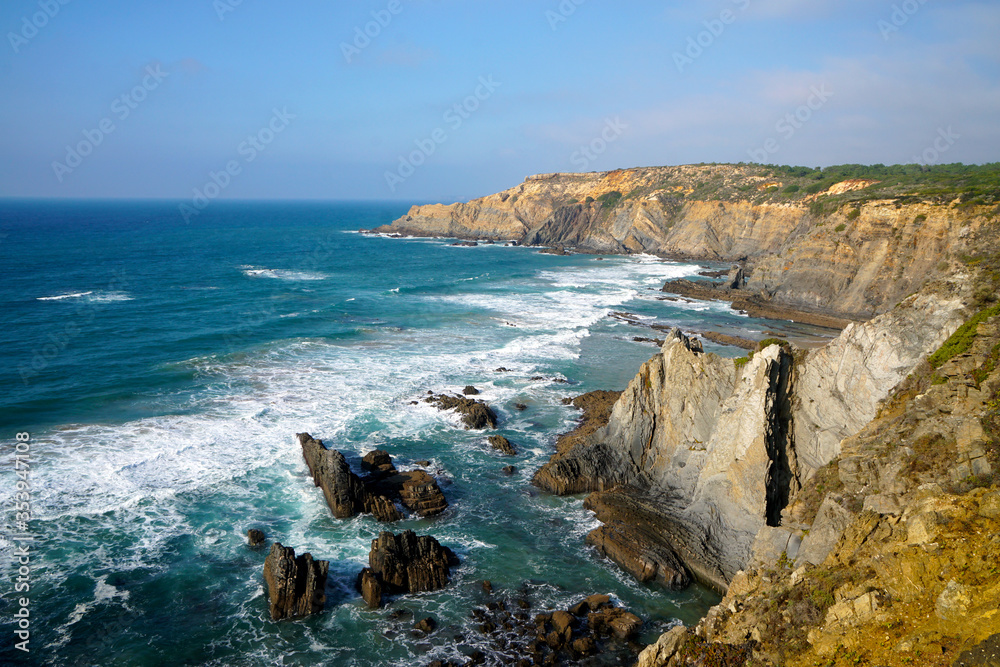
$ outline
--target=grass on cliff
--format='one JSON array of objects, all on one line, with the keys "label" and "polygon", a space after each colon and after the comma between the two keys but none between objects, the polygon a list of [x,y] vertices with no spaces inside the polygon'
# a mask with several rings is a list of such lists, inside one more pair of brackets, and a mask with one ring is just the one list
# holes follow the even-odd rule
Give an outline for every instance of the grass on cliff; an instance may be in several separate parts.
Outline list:
[{"label": "grass on cliff", "polygon": [[966,353],[972,346],[977,336],[977,328],[980,323],[1000,314],[1000,304],[982,310],[967,321],[934,353],[927,359],[934,369],[938,369],[948,361],[959,355]]}]

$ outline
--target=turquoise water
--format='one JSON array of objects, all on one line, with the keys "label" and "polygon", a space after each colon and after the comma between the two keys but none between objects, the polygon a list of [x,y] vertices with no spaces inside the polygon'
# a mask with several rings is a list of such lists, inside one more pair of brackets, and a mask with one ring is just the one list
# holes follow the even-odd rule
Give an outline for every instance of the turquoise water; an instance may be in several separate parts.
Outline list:
[{"label": "turquoise water", "polygon": [[[597,524],[577,498],[554,498],[535,492],[529,478],[551,455],[556,435],[571,428],[578,414],[561,399],[594,389],[623,388],[656,348],[630,339],[654,333],[606,317],[612,311],[629,311],[652,323],[696,328],[709,323],[757,337],[776,324],[749,320],[718,304],[657,301],[663,280],[695,274],[702,267],[645,257],[559,257],[503,245],[452,247],[447,240],[396,240],[355,233],[390,221],[407,211],[398,204],[214,204],[186,225],[172,203],[67,203],[7,202],[0,205],[0,292],[5,326],[0,329],[1,504],[9,530],[14,489],[14,433],[31,432],[33,532],[37,537],[31,577],[31,654],[11,649],[13,544],[2,542],[4,656],[20,663],[67,665],[415,665],[456,654],[452,635],[470,628],[469,612],[481,599],[480,580],[490,579],[498,590],[530,589],[537,607],[566,606],[591,593],[610,593],[646,619],[649,638],[675,620],[696,621],[717,598],[697,587],[676,594],[638,584],[584,546],[582,537]],[[448,590],[396,600],[388,610],[367,611],[353,587],[374,536],[384,528],[369,517],[335,521],[308,476],[293,434],[305,430],[344,452],[353,463],[373,448],[387,449],[402,469],[427,458],[452,507],[442,517],[393,525],[434,535],[463,560]],[[294,622],[270,622],[261,573],[264,553],[247,548],[243,534],[258,526],[272,539],[332,562],[326,612]],[[485,444],[485,434],[462,430],[454,416],[412,401],[429,391],[460,391],[467,383],[477,386],[501,418],[501,430],[520,450],[516,461],[500,457]],[[399,608],[437,617],[443,629],[427,640],[415,640],[389,612]],[[511,462],[519,468],[512,478],[500,473]]]}]

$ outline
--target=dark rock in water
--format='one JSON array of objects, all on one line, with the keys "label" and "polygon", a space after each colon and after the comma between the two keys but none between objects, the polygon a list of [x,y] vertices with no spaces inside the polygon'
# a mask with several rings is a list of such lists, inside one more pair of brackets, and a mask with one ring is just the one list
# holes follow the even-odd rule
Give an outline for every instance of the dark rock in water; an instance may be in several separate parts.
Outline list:
[{"label": "dark rock in water", "polygon": [[452,243],[451,246],[458,247],[476,247],[480,244],[474,241],[463,241],[461,242]]},{"label": "dark rock in water", "polygon": [[457,396],[439,395],[431,394],[425,401],[443,410],[454,410],[460,414],[467,429],[475,429],[496,428],[497,424],[497,416],[490,407],[482,401]]},{"label": "dark rock in water", "polygon": [[307,434],[298,434],[304,456],[317,485],[322,488],[328,504],[336,518],[348,518],[363,513],[372,514],[380,522],[394,522],[404,518],[396,506],[397,499],[408,509],[426,518],[443,512],[449,505],[436,480],[424,471],[398,472],[387,452],[377,449],[364,457],[362,465],[371,474],[363,480],[351,471],[343,455],[335,450],[330,450]]},{"label": "dark rock in water", "polygon": [[411,511],[423,517],[434,516],[441,513],[447,509],[448,503],[436,480],[424,471],[410,471],[389,479],[390,483],[398,477],[400,481],[399,495],[404,506]]},{"label": "dark rock in water", "polygon": [[437,627],[437,621],[432,617],[427,617],[415,623],[414,629],[426,635],[434,632]]},{"label": "dark rock in water", "polygon": [[492,447],[507,456],[517,456],[517,451],[508,439],[500,435],[492,435],[487,439]]},{"label": "dark rock in water", "polygon": [[540,250],[540,254],[549,254],[553,255],[564,256],[569,254],[563,246],[554,246],[556,247],[547,248]]},{"label": "dark rock in water", "polygon": [[510,370],[505,367],[500,367],[494,370],[494,372],[499,373],[506,373],[511,372]]},{"label": "dark rock in water", "polygon": [[525,411],[529,407],[525,404],[521,403],[515,403],[515,408],[520,411]]},{"label": "dark rock in water", "polygon": [[483,580],[482,585],[483,591],[488,594],[493,594],[493,588],[492,583],[488,580]]},{"label": "dark rock in water", "polygon": [[276,542],[272,546],[264,565],[264,578],[268,587],[271,618],[275,620],[318,613],[322,610],[326,600],[325,589],[329,567],[329,561],[315,561],[308,552],[296,558],[294,548],[287,548]]},{"label": "dark rock in water", "polygon": [[469,395],[479,395],[481,392],[472,385],[467,385],[463,390],[463,394],[468,396]]},{"label": "dark rock in water", "polygon": [[365,511],[365,488],[360,478],[351,471],[344,457],[340,452],[326,448],[321,441],[315,439],[305,432],[297,436],[302,447],[304,458],[313,477],[314,483],[322,489],[328,505],[336,519],[349,518]]},{"label": "dark rock in water", "polygon": [[438,590],[445,587],[449,581],[451,567],[458,564],[457,556],[431,536],[418,536],[411,530],[398,535],[385,531],[373,542],[369,558],[370,567],[362,571],[358,583],[364,596],[366,588],[372,592],[364,598],[371,607],[381,603],[382,596],[389,594],[414,593]]},{"label": "dark rock in water", "polygon": [[381,607],[383,594],[381,581],[370,568],[364,568],[359,575],[358,580],[358,586],[363,598],[369,607],[373,609],[377,609]]},{"label": "dark rock in water", "polygon": [[500,470],[506,475],[514,475],[517,471],[517,467],[509,465],[504,467]]},{"label": "dark rock in water", "polygon": [[420,460],[415,462],[416,465],[423,467],[429,467],[432,463],[428,460]]},{"label": "dark rock in water", "polygon": [[401,520],[402,516],[391,499],[385,496],[372,493],[367,493],[365,499],[364,512],[371,514],[380,522],[386,523],[390,523]]},{"label": "dark rock in water", "polygon": [[362,460],[362,469],[370,471],[382,472],[391,474],[397,472],[393,464],[391,456],[386,452],[382,450],[375,450],[365,455]]},{"label": "dark rock in water", "polygon": [[704,271],[698,272],[698,276],[713,278],[717,279],[728,275],[730,271],[726,270],[719,270],[717,271]]},{"label": "dark rock in water", "polygon": [[247,537],[249,546],[256,547],[264,544],[266,540],[265,534],[260,529],[249,529],[247,532]]}]

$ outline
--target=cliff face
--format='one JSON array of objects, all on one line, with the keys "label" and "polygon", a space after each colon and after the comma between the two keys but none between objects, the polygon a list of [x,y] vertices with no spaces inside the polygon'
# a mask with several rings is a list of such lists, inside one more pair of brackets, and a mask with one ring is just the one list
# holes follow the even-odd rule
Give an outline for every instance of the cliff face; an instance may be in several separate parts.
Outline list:
[{"label": "cliff face", "polygon": [[[517,187],[463,204],[414,206],[408,215],[376,231],[421,236],[449,236],[472,239],[515,240],[527,244],[572,247],[588,253],[651,253],[711,260],[748,262],[748,289],[761,290],[782,304],[825,311],[863,320],[886,311],[928,281],[950,273],[952,260],[968,250],[968,240],[995,212],[989,207],[873,199],[857,205],[841,205],[835,196],[876,182],[872,181],[849,182],[809,197],[780,201],[759,195],[783,184],[766,177],[760,167],[721,165],[646,168],[589,174],[553,174],[533,176]],[[813,205],[831,201],[832,210],[815,211]]]},{"label": "cliff face", "polygon": [[785,513],[787,530],[804,536],[800,544],[786,536],[784,558],[757,552],[754,562],[734,578],[723,601],[691,633],[680,630],[664,637],[640,657],[639,665],[654,667],[699,664],[708,655],[734,654],[751,642],[756,664],[797,665],[994,665],[1000,643],[1000,588],[995,577],[1000,548],[1000,309],[994,308],[949,341],[952,358],[940,357],[936,369],[925,363],[884,402],[878,416],[843,443],[841,454],[809,482]]},{"label": "cliff face", "polygon": [[[555,457],[535,475],[535,484],[554,493],[596,492],[586,502],[611,529],[591,540],[631,572],[676,572],[670,558],[677,557],[694,577],[721,590],[760,554],[776,549],[775,557],[800,541],[803,535],[779,526],[790,498],[821,468],[840,454],[841,440],[858,432],[875,414],[879,402],[958,327],[968,314],[958,284],[942,283],[902,302],[891,311],[863,325],[851,326],[824,348],[794,357],[778,344],[769,346],[742,363],[703,352],[676,330],[667,338],[660,353],[645,364],[618,400],[607,425]],[[647,557],[633,545],[647,543]]]}]

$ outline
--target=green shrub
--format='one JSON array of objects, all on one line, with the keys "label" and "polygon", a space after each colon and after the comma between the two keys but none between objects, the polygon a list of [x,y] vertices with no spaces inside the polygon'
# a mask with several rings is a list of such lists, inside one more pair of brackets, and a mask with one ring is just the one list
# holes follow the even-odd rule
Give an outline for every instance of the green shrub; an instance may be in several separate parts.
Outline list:
[{"label": "green shrub", "polygon": [[784,193],[788,194],[792,194],[797,192],[800,190],[800,186],[793,184],[788,186],[784,189]]},{"label": "green shrub", "polygon": [[597,201],[601,202],[602,210],[611,210],[620,202],[623,196],[621,192],[615,191],[611,191],[597,198]]},{"label": "green shrub", "polygon": [[848,220],[853,220],[857,219],[860,215],[860,208],[853,208],[848,212],[846,216]]},{"label": "green shrub", "polygon": [[914,219],[914,224],[919,224],[924,222],[927,220],[927,216],[924,214],[918,214]]},{"label": "green shrub", "polygon": [[815,217],[819,217],[823,216],[825,212],[824,208],[824,204],[820,201],[816,201],[811,204],[809,209],[810,213]]},{"label": "green shrub", "polygon": [[844,231],[846,229],[846,225],[842,223],[838,224],[835,228],[835,232],[839,233]]},{"label": "green shrub", "polygon": [[945,363],[956,356],[967,352],[971,347],[977,335],[977,328],[980,323],[995,316],[1000,315],[1000,304],[978,312],[957,330],[928,360],[932,367],[936,369],[941,367]]}]

